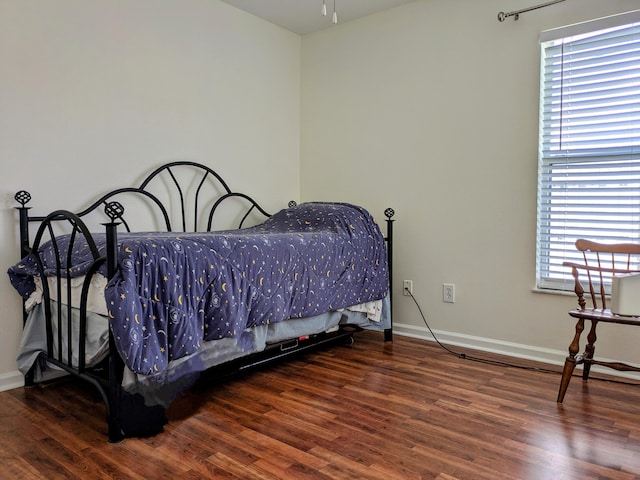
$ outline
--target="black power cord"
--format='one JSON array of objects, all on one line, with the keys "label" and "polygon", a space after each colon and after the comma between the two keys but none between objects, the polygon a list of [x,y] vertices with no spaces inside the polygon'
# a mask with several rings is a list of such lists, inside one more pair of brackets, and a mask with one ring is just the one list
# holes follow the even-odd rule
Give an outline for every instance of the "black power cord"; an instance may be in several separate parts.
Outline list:
[{"label": "black power cord", "polygon": [[[554,374],[557,375],[562,373],[558,371],[539,367],[521,365],[517,364],[468,355],[465,353],[460,353],[453,350],[441,343],[435,335],[427,321],[425,316],[418,302],[412,293],[410,289],[405,287],[404,290],[406,294],[412,298],[428,330],[437,344],[447,352],[456,356],[461,359],[464,359],[494,365],[517,368],[532,371]],[[640,386],[640,384],[611,379],[607,379],[589,376],[590,379],[634,386]]]}]

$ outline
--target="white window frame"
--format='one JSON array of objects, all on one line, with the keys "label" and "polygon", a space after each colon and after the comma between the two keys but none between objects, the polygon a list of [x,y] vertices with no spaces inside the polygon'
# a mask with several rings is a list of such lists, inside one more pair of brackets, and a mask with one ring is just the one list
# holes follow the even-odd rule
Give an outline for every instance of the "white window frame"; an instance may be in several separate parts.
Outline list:
[{"label": "white window frame", "polygon": [[[538,290],[573,290],[573,280],[568,269],[561,263],[581,258],[574,245],[577,238],[587,238],[605,243],[640,242],[640,10],[543,32],[540,36],[541,48],[541,69],[536,272]],[[609,39],[621,33],[621,27],[634,31],[636,45],[619,54],[623,47],[613,47],[617,55],[630,64],[631,78],[620,80],[620,75],[609,74],[609,68],[602,67],[600,59],[608,59],[610,50],[602,50],[602,43],[622,43]],[[605,103],[626,102],[625,110],[603,106],[604,97],[615,98]],[[599,76],[588,76],[598,70]],[[615,118],[616,123],[610,123],[611,116]]]}]

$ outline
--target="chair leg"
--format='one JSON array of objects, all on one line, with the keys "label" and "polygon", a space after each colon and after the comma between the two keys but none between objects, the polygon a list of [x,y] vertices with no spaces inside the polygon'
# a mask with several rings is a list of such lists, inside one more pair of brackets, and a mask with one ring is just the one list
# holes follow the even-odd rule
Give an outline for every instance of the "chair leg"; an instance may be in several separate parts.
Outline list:
[{"label": "chair leg", "polygon": [[584,319],[580,318],[576,324],[574,337],[568,348],[569,354],[565,361],[559,390],[557,400],[558,403],[562,403],[574,370],[576,365],[576,356],[579,350],[579,342],[581,334],[584,329]]},{"label": "chair leg", "polygon": [[591,327],[589,333],[587,337],[587,343],[583,357],[584,364],[583,369],[583,374],[582,376],[584,381],[588,380],[589,375],[593,357],[594,357],[595,347],[594,345],[597,339],[596,332],[596,327],[598,322],[595,320],[591,320]]},{"label": "chair leg", "polygon": [[568,388],[569,383],[572,377],[576,364],[575,358],[570,356],[566,358],[563,370],[560,386],[557,399],[557,403],[562,403],[565,395]]}]

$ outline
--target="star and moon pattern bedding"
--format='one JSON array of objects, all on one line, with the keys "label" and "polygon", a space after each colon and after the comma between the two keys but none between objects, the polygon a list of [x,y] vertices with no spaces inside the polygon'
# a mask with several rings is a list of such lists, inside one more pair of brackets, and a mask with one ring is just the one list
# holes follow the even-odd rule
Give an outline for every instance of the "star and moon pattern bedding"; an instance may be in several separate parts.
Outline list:
[{"label": "star and moon pattern bedding", "polygon": [[[170,361],[196,353],[204,341],[233,337],[243,349],[251,350],[250,328],[292,318],[301,318],[382,298],[387,294],[389,284],[386,247],[382,233],[370,214],[363,208],[349,204],[316,202],[303,204],[278,212],[259,225],[247,229],[201,233],[123,233],[118,236],[118,269],[104,291],[111,329],[119,352],[126,366],[135,373],[154,375],[161,373]],[[33,276],[39,275],[35,259],[30,256],[9,269],[12,285],[26,298],[34,289]],[[75,241],[70,276],[83,276],[94,260],[84,242]],[[56,256],[50,244],[40,249],[45,275],[55,275]],[[66,258],[69,236],[59,239],[60,258]],[[105,250],[104,234],[94,236],[100,252]]]}]

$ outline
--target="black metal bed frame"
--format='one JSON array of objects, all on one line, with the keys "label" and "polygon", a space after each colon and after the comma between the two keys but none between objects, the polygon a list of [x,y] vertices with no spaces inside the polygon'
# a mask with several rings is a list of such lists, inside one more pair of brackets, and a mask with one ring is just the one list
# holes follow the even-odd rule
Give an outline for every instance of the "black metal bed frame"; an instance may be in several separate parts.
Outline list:
[{"label": "black metal bed frame", "polygon": [[[211,231],[215,212],[226,199],[233,198],[240,199],[248,205],[236,228],[242,228],[249,215],[256,212],[265,218],[270,216],[253,198],[242,193],[232,191],[220,175],[210,168],[195,162],[179,161],[163,165],[148,175],[139,187],[120,188],[107,193],[79,213],[62,210],[55,211],[46,216],[29,216],[31,195],[24,190],[16,193],[15,200],[19,203],[20,253],[23,258],[39,249],[45,237],[52,242],[58,260],[58,271],[62,265],[68,273],[61,279],[58,273],[57,291],[51,293],[46,282],[42,281],[46,326],[47,348],[46,361],[91,384],[96,388],[106,407],[109,443],[121,442],[128,433],[123,430],[123,396],[128,395],[121,387],[124,369],[124,363],[117,352],[111,331],[109,329],[109,353],[106,360],[96,367],[88,367],[85,363],[85,345],[87,325],[87,299],[92,277],[105,265],[110,280],[117,271],[117,231],[120,224],[130,233],[131,228],[124,216],[125,210],[121,203],[112,199],[125,194],[141,195],[160,212],[160,218],[168,232],[174,231],[169,213],[161,200],[148,189],[152,182],[163,177],[175,191],[180,201],[179,217],[183,233],[187,231],[186,193],[175,172],[185,167],[200,171],[201,177],[195,193],[193,226],[194,232],[198,227],[198,204],[202,190],[207,181],[216,182],[222,192],[208,211],[206,231]],[[265,351],[251,354],[212,368],[229,375],[328,344],[344,341],[353,341],[354,328],[345,327],[335,332],[315,335],[305,340],[286,341],[269,347]],[[69,287],[64,299],[60,280],[66,280],[69,285],[72,247],[77,241],[86,241],[92,253],[94,261],[85,277],[80,298],[79,319],[80,330],[77,345],[73,345],[70,320],[63,328],[63,305],[66,305],[66,318],[71,318],[72,305]],[[104,205],[104,212],[110,220],[104,224],[107,246],[106,254],[101,255],[83,218],[100,207]],[[387,208],[384,213],[386,218],[386,236],[390,290],[392,292],[393,209]],[[71,231],[67,258],[62,260],[53,227],[65,222]],[[35,386],[33,367],[25,377],[25,386]],[[158,433],[166,421],[153,420],[157,423],[146,433]],[[30,223],[40,223],[32,243],[29,228]],[[53,322],[57,322],[57,350],[53,348]],[[392,327],[384,330],[384,341],[392,341]],[[52,314],[51,299],[57,300],[58,306],[56,318]],[[73,366],[72,353],[75,347],[78,353],[78,366]],[[44,271],[39,255],[34,255],[43,279]],[[67,351],[62,350],[62,335],[66,335]],[[23,315],[23,325],[27,321],[26,311]],[[295,202],[290,202],[289,207],[295,206]]]}]

